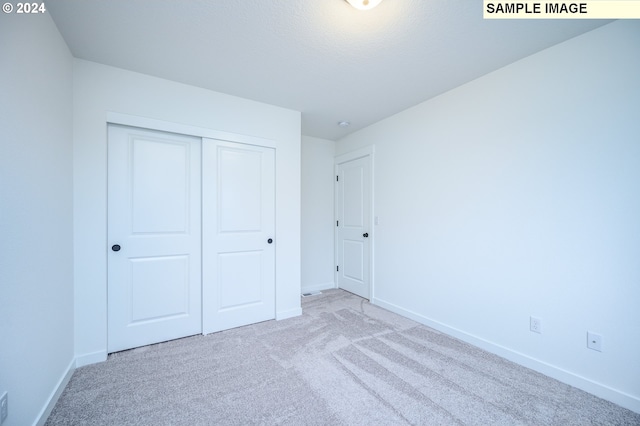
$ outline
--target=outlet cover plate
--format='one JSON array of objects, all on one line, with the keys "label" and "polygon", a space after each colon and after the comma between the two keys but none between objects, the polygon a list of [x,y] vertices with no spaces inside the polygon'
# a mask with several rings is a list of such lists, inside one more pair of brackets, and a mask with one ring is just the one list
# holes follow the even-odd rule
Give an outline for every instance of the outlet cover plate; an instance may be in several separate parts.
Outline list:
[{"label": "outlet cover plate", "polygon": [[602,336],[596,333],[591,332],[587,332],[587,347],[590,349],[597,351],[602,352]]},{"label": "outlet cover plate", "polygon": [[530,331],[537,333],[542,334],[542,319],[537,317],[531,316],[530,319]]}]

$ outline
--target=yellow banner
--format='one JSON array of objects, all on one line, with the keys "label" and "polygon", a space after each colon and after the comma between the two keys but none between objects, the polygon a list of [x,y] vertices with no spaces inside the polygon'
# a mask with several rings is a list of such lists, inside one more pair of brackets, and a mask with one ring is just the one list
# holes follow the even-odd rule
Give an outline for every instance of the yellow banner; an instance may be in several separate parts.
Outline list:
[{"label": "yellow banner", "polygon": [[483,15],[484,19],[640,19],[640,0],[594,0],[572,1],[536,1],[528,0],[517,2],[484,0],[484,10]]}]

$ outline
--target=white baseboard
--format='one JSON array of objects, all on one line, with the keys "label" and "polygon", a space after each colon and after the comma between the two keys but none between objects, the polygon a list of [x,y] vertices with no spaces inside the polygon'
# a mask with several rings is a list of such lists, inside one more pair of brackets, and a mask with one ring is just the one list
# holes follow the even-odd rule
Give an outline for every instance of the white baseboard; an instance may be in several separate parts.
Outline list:
[{"label": "white baseboard", "polygon": [[558,367],[533,358],[527,355],[467,333],[463,331],[433,320],[414,312],[377,298],[372,298],[371,303],[430,327],[511,361],[572,386],[619,405],[640,414],[640,399],[634,396],[570,372]]},{"label": "white baseboard", "polygon": [[334,282],[332,280],[331,282],[309,285],[302,285],[301,289],[301,293],[308,293],[326,290],[337,288]]},{"label": "white baseboard", "polygon": [[97,352],[89,353],[87,354],[77,355],[75,360],[77,364],[75,364],[77,368],[87,365],[103,362],[107,360],[107,351],[99,351]]},{"label": "white baseboard", "polygon": [[59,380],[49,397],[46,403],[37,417],[37,419],[34,423],[34,426],[43,426],[54,408],[60,396],[71,378],[76,367],[75,358],[70,363],[62,376]]},{"label": "white baseboard", "polygon": [[276,312],[276,319],[277,321],[286,319],[302,315],[302,308],[296,308],[285,311],[282,311]]}]

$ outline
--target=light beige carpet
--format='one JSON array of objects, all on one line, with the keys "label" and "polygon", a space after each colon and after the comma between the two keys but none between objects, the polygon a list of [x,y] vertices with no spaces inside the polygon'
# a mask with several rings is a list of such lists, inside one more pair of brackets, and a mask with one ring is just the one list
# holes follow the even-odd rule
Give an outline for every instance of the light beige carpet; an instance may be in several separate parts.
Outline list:
[{"label": "light beige carpet", "polygon": [[370,304],[362,299],[341,290],[331,290],[321,295],[303,298],[303,315],[292,319],[267,322],[206,336],[196,336],[114,354],[106,362],[77,369],[48,420],[47,425],[453,425],[640,425],[640,415],[527,369]]}]

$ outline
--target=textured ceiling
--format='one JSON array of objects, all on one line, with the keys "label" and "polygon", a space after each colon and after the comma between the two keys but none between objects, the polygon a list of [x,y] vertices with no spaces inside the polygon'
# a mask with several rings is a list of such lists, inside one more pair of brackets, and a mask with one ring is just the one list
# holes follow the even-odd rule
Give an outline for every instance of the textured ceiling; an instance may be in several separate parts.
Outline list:
[{"label": "textured ceiling", "polygon": [[[302,111],[302,134],[334,140],[538,51],[600,26],[609,21],[583,20],[482,20],[482,0],[385,0],[374,10],[358,11],[342,0],[49,0],[45,4],[75,57],[168,79],[225,93]],[[343,119],[353,124],[346,130],[336,124]]]}]

